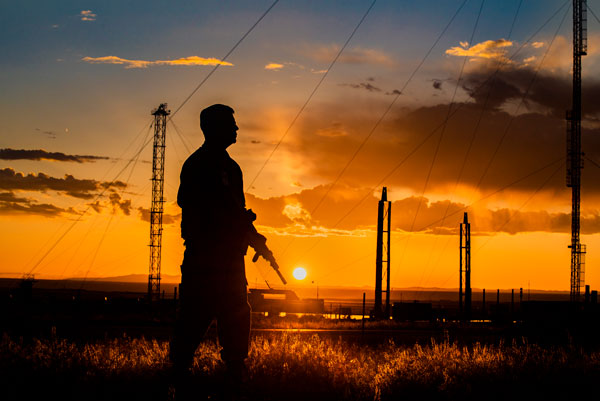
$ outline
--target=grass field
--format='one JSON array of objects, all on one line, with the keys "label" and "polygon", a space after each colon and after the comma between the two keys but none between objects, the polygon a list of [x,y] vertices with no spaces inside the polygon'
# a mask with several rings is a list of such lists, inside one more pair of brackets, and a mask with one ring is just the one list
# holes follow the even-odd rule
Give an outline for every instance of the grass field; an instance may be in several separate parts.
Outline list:
[{"label": "grass field", "polygon": [[[249,400],[301,400],[482,399],[569,399],[589,393],[600,380],[600,352],[583,350],[574,346],[550,348],[523,343],[461,346],[447,342],[404,347],[389,343],[378,346],[369,346],[328,339],[283,334],[275,336],[253,338],[248,360],[249,380],[245,393]],[[43,399],[77,400],[169,400],[168,343],[151,340],[126,338],[81,344],[55,338],[27,342],[5,336],[0,340],[0,374],[4,400]],[[224,369],[219,357],[219,346],[209,341],[202,344],[197,352],[192,373],[199,399],[219,399]]]}]

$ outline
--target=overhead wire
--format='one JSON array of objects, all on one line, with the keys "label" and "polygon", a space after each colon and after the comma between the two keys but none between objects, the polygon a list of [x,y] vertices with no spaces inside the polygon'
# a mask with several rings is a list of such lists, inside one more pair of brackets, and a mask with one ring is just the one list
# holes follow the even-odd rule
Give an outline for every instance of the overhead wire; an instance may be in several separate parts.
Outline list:
[{"label": "overhead wire", "polygon": [[[468,0],[464,0],[457,9],[431,46],[412,72],[403,85],[400,91],[394,97],[390,103],[378,119],[359,145],[345,165],[339,173],[334,181],[326,190],[315,206],[311,209],[310,214],[314,215],[331,191],[337,184],[343,175],[367,142],[375,132],[379,126],[391,110],[401,94],[404,92],[413,78],[420,69],[438,43],[452,24]],[[294,236],[283,251],[281,255],[284,255],[294,241]]]},{"label": "overhead wire", "polygon": [[561,21],[539,64],[538,65],[531,80],[516,109],[509,121],[492,155],[483,171],[483,172],[476,186],[476,190],[479,188],[488,172],[501,146],[509,131],[512,124],[519,112],[536,80],[540,70],[564,22],[570,8],[570,5],[565,12]]},{"label": "overhead wire", "polygon": [[[457,93],[464,71],[467,59],[467,57],[464,57],[456,84],[448,108],[447,114],[444,121],[429,168],[426,177],[421,195],[419,198],[417,206],[409,231],[409,235],[406,240],[403,252],[400,258],[400,262],[398,265],[402,264],[411,236],[411,235],[422,204],[424,195],[428,186],[441,144],[450,118],[453,105],[454,105]],[[479,22],[485,2],[485,0],[482,0],[470,38],[469,43],[473,43],[475,35]]]},{"label": "overhead wire", "polygon": [[[473,145],[488,105],[491,94],[495,88],[496,80],[492,80],[474,128],[464,157],[455,183],[450,202],[448,202],[444,213],[444,217],[441,224],[443,226],[446,217],[459,184],[462,180],[462,176]],[[522,6],[523,0],[520,0],[517,7],[507,36],[507,40],[511,40],[515,25]],[[429,271],[428,276],[425,281],[427,282],[432,272],[439,263],[444,252],[450,241],[448,237],[441,251],[437,261]],[[430,252],[428,261],[425,266],[424,273],[427,268],[434,252],[433,252],[437,244],[438,236],[435,236],[434,243]],[[498,73],[500,69],[504,64],[504,60],[498,60],[494,74]],[[419,286],[422,284],[419,281]]]},{"label": "overhead wire", "polygon": [[[529,94],[529,93],[535,82],[539,72],[562,26],[570,8],[567,8],[563,17],[556,30],[552,39],[547,47],[541,60],[537,67],[531,80],[526,90],[523,94],[519,103],[515,111],[511,116],[500,140],[498,143],[481,176],[474,191],[476,192],[479,188],[493,161],[510,129],[512,123],[516,118],[519,112],[520,108],[524,103]],[[451,239],[447,239],[446,243],[440,254],[438,261],[439,262],[446,247]],[[446,207],[446,211],[441,223],[443,225],[445,218],[450,206],[450,202]],[[484,110],[482,109],[479,120],[481,120]],[[486,100],[486,104],[490,93],[489,91]],[[463,167],[466,161],[465,158],[463,161]],[[477,128],[480,127],[478,123]],[[457,187],[458,181],[455,187]],[[494,88],[492,87],[490,91]]]},{"label": "overhead wire", "polygon": [[[558,167],[529,197],[516,211],[509,216],[507,220],[502,223],[498,228],[494,229],[494,232],[501,232],[504,228],[513,218],[517,214],[542,190],[559,171],[564,167],[565,163],[563,161]],[[488,237],[487,241],[486,241],[476,249],[475,249],[474,253],[478,252],[486,245],[491,241],[492,237]]]},{"label": "overhead wire", "polygon": [[[228,58],[236,49],[256,27],[266,16],[274,7],[280,0],[275,0],[265,11],[258,19],[242,36],[226,54],[220,61],[223,62],[227,60]],[[169,117],[169,121],[177,114],[192,97],[217,70],[220,67],[221,63],[217,63],[214,67],[201,81],[193,90],[175,110]]]},{"label": "overhead wire", "polygon": [[[363,197],[358,200],[341,218],[337,220],[333,227],[336,227],[349,216],[366,200],[371,197],[373,192],[377,188],[390,177],[409,159],[443,126],[443,121],[433,129],[410,151],[390,170],[373,186],[366,191]],[[558,15],[560,11],[564,9],[570,2],[566,0],[562,5],[555,10],[544,22],[540,27],[533,32],[510,57],[505,60],[504,64],[510,60],[514,59],[526,45],[532,41],[544,27]],[[480,84],[472,93],[476,93],[481,90],[494,78],[498,71],[496,71]],[[321,237],[303,254],[305,255],[311,252],[324,239]],[[464,103],[460,103],[452,112],[452,116],[464,107]]]},{"label": "overhead wire", "polygon": [[[31,275],[45,259],[83,217],[89,210],[92,206],[88,204],[88,206],[83,212],[79,213],[78,217],[73,222],[59,237],[51,246],[42,256],[32,267],[27,274]],[[119,172],[112,181],[105,185],[104,184],[104,189],[91,201],[93,202],[97,200],[104,195],[105,192],[116,182],[118,178],[126,169],[133,161],[133,159],[128,161],[124,167]],[[146,146],[150,143],[152,138],[149,140],[142,144],[142,145],[135,155],[136,159]]]},{"label": "overhead wire", "polygon": [[[58,238],[33,266],[28,274],[32,274],[53,249],[54,249],[82,218],[90,208],[88,206],[79,216]],[[275,0],[251,27],[246,32],[227,53],[221,60],[223,63],[244,40],[256,27],[280,0]],[[169,122],[174,117],[202,86],[214,73],[219,67],[220,63],[214,67],[194,89],[175,110],[171,115],[170,113]],[[94,200],[100,198],[134,159],[130,159],[124,168],[119,172],[115,178]],[[137,158],[143,149],[148,145],[149,141],[146,142],[135,156],[136,163],[137,162]],[[179,137],[188,151],[189,149],[183,138]],[[131,145],[130,144],[123,153],[125,153]],[[140,136],[138,134],[132,143]],[[180,135],[177,129],[176,132]],[[122,155],[118,158],[121,159]]]},{"label": "overhead wire", "polygon": [[373,0],[372,2],[359,21],[326,70],[295,116],[266,159],[250,183],[247,187],[246,191],[252,188],[255,182],[262,172],[272,157],[292,128],[325,79],[333,67],[368,15],[375,4],[377,0]]}]

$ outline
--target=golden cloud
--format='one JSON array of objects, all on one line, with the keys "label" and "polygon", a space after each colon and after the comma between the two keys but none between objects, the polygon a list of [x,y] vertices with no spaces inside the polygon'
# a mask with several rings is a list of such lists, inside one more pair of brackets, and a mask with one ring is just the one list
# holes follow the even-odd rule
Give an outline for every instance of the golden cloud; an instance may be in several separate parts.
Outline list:
[{"label": "golden cloud", "polygon": [[212,66],[216,65],[233,66],[233,64],[228,62],[219,60],[215,58],[205,58],[196,56],[192,56],[171,60],[158,60],[154,61],[140,60],[134,60],[126,59],[114,56],[106,56],[102,57],[85,57],[81,60],[93,64],[114,64],[125,65],[125,68],[129,69],[134,68],[146,68],[153,65],[193,66],[204,66],[208,65]]},{"label": "golden cloud", "polygon": [[461,42],[459,46],[452,47],[446,50],[446,54],[457,56],[462,56],[474,58],[495,59],[505,61],[509,61],[506,57],[507,49],[505,48],[513,46],[513,42],[503,39],[499,39],[497,40],[490,40],[476,44],[470,47],[469,47],[467,42]]},{"label": "golden cloud", "polygon": [[97,14],[93,13],[92,10],[82,10],[80,13],[81,20],[84,21],[95,21],[97,16]]},{"label": "golden cloud", "polygon": [[284,65],[283,64],[275,63],[270,63],[264,66],[266,67],[263,67],[267,70],[278,70],[284,67]]}]

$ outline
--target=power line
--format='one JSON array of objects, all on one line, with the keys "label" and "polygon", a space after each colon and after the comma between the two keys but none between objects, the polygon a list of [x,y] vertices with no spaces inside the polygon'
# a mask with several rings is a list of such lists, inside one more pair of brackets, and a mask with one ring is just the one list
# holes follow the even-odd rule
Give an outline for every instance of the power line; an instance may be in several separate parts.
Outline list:
[{"label": "power line", "polygon": [[[255,28],[264,18],[280,0],[275,0],[251,27],[247,31],[236,43],[227,53],[221,60],[223,63],[233,52]],[[170,120],[174,117],[200,88],[213,74],[220,66],[222,64],[216,64],[214,67],[194,89],[175,110],[171,115],[169,119]]]},{"label": "power line", "polygon": [[[326,190],[324,194],[310,212],[312,216],[318,209],[338,182],[367,142],[374,133],[390,111],[399,97],[405,90],[414,77],[453,22],[468,0],[464,0],[462,4],[458,8],[444,28],[408,78],[399,92],[394,97],[391,103],[387,107],[383,113],[378,119],[340,172],[334,181]],[[288,249],[294,241],[293,237],[284,250],[281,255],[285,254]]]},{"label": "power line", "polygon": [[[466,206],[458,209],[451,213],[449,213],[447,217],[451,216],[464,211],[468,209],[474,205],[499,193],[517,184],[559,162],[563,160],[564,156],[555,160],[512,182],[480,198]],[[443,219],[438,219],[422,227],[418,231],[422,231],[428,228],[441,222]]]},{"label": "power line", "polygon": [[568,7],[555,33],[534,73],[534,75],[521,99],[521,100],[514,113],[510,119],[492,155],[489,159],[487,164],[477,184],[476,189],[479,188],[488,172],[491,165],[495,159],[500,148],[509,131],[513,121],[514,121],[520,109],[528,95],[536,80],[540,70],[563,24],[570,7]]},{"label": "power line", "polygon": [[[461,81],[467,59],[466,55],[463,60],[463,61],[454,91],[450,102],[448,106],[448,111],[442,127],[441,131],[434,153],[425,181],[423,188],[411,226],[410,231],[413,229],[422,203],[422,199],[426,191],[431,175],[434,166],[436,161],[446,128],[451,115],[452,108],[455,102],[456,95]],[[485,1],[482,0],[481,4],[471,36],[469,43],[473,42],[474,37],[484,5]],[[408,239],[405,248],[405,250],[408,243]]]},{"label": "power line", "polygon": [[267,158],[253,179],[248,186],[246,190],[247,191],[251,188],[264,169],[291,129],[325,79],[334,65],[341,55],[375,4],[377,0],[373,0],[373,1],[349,36],[346,41],[332,61],[327,69],[296,115]]},{"label": "power line", "polygon": [[[456,95],[463,75],[467,59],[464,55],[463,61],[450,103],[449,102],[447,114],[434,152],[434,153],[425,181],[421,195],[419,198],[416,210],[409,230],[410,234],[405,243],[403,252],[400,258],[400,262],[396,265],[399,266],[402,264],[411,236],[412,232],[422,204],[424,195],[428,186],[437,157],[451,114],[452,108],[455,102]],[[473,43],[473,42],[485,2],[485,0],[482,0],[469,42],[467,43]],[[426,271],[423,270],[419,284],[419,286]],[[431,259],[432,252],[430,252],[429,256]]]},{"label": "power line", "polygon": [[415,75],[419,70],[432,51],[436,46],[452,23],[468,0],[464,0],[445,27],[439,35],[415,69],[413,71],[398,93],[394,97],[392,101],[380,117],[355,151],[329,188],[310,213],[314,214],[333,188],[336,185],[347,169],[382,122],[390,111],[397,100],[404,91]]},{"label": "power line", "polygon": [[[463,173],[473,145],[485,113],[491,94],[495,88],[496,80],[492,80],[474,128],[464,157],[452,192],[452,196],[451,200],[447,205],[444,215],[444,220],[446,217],[459,184],[462,178]],[[516,10],[507,36],[507,40],[510,40],[519,14],[522,6],[523,0],[520,0]],[[429,272],[426,283],[431,273],[435,269],[448,245],[450,241],[448,237],[443,247],[437,262]],[[428,266],[434,252],[433,251],[437,244],[438,236],[435,236],[433,245],[429,254],[429,258],[426,266]],[[498,60],[494,74],[494,75],[498,73],[504,62],[502,59]],[[443,225],[444,221],[442,221],[441,225]]]},{"label": "power line", "polygon": [[[36,269],[50,253],[64,238],[91,208],[91,205],[89,205],[84,211],[79,214],[77,218],[50,247],[34,265],[27,274],[32,274]],[[91,201],[93,202],[97,200],[115,183],[118,178],[133,161],[136,160],[146,146],[151,142],[152,138],[151,138],[143,144],[133,157],[135,158],[128,161],[123,169],[119,171],[119,172],[111,182],[104,186],[104,189]]]},{"label": "power line", "polygon": [[[516,211],[514,214],[510,215],[508,219],[500,226],[494,232],[499,232],[511,221],[514,216],[518,213],[536,196],[565,165],[565,163],[561,163],[558,167],[533,193]],[[489,237],[486,242],[479,246],[475,251],[476,252],[480,251],[485,245],[491,241],[492,237]]]},{"label": "power line", "polygon": [[[378,187],[391,176],[411,157],[443,126],[444,121],[437,126],[427,135],[390,170],[386,174],[382,179],[368,190],[362,198],[349,209],[347,213],[342,216],[336,223],[334,227],[340,224],[346,218],[372,194],[374,190]],[[508,59],[503,61],[503,65],[513,58],[541,31],[570,1],[566,1],[531,35],[528,38]],[[473,91],[476,93],[487,85],[495,76],[498,70],[492,74],[478,87]],[[452,111],[451,116],[455,115],[460,110],[464,107],[464,103],[460,104]],[[317,241],[320,242],[321,238]]]}]

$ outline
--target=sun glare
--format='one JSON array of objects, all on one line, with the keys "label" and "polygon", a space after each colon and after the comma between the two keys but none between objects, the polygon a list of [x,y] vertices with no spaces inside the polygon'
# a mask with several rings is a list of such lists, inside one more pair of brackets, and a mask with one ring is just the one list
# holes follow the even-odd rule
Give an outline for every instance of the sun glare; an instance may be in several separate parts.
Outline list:
[{"label": "sun glare", "polygon": [[293,276],[298,280],[302,280],[306,278],[307,274],[306,270],[305,269],[301,267],[297,267],[293,272]]}]

